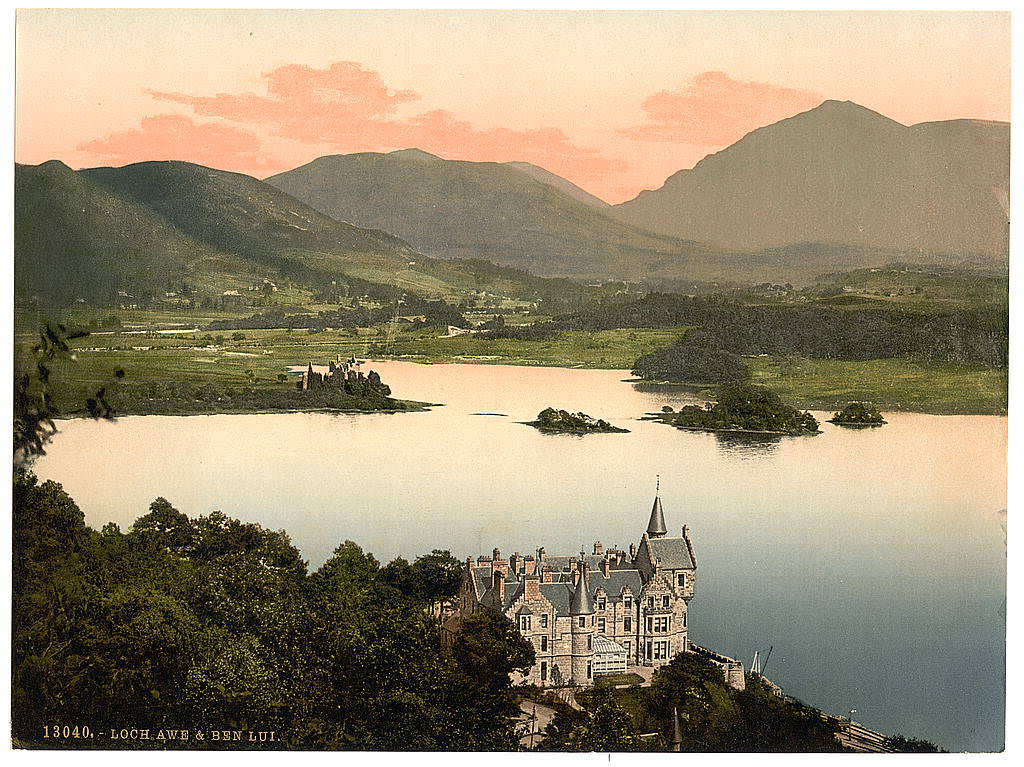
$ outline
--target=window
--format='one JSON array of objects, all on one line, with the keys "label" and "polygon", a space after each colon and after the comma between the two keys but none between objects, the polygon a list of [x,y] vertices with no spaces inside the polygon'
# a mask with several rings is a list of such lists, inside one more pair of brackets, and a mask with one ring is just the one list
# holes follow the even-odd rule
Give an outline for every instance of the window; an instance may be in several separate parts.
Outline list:
[{"label": "window", "polygon": [[588,661],[587,668],[587,677],[588,679],[592,678],[592,663]]},{"label": "window", "polygon": [[602,610],[606,609],[606,601],[605,597],[599,597],[597,600],[597,609]]},{"label": "window", "polygon": [[532,616],[528,614],[518,615],[519,623],[519,628],[520,632],[528,632],[531,628],[531,620]]},{"label": "window", "polygon": [[590,651],[592,650],[592,635],[588,635],[587,640],[587,650]]},{"label": "window", "polygon": [[653,620],[651,616],[646,616],[646,632],[650,634],[653,630]]},{"label": "window", "polygon": [[548,628],[548,614],[545,613],[540,616],[540,624],[542,628]]},{"label": "window", "polygon": [[687,627],[687,612],[684,612],[682,616],[682,624],[684,628]]},{"label": "window", "polygon": [[585,627],[585,617],[581,616],[578,620],[579,622],[579,627],[581,628]]},{"label": "window", "polygon": [[666,595],[662,597],[662,604],[663,608],[669,608],[670,606],[670,596]]},{"label": "window", "polygon": [[603,633],[605,632],[606,628],[606,618],[598,618],[598,630]]},{"label": "window", "polygon": [[626,615],[623,619],[623,629],[626,633],[631,631],[631,617]]},{"label": "window", "polygon": [[541,635],[540,640],[540,650],[545,653],[548,649],[548,637],[545,635]]},{"label": "window", "polygon": [[686,588],[686,573],[678,573],[677,578],[677,583],[679,588]]},{"label": "window", "polygon": [[628,610],[632,608],[632,600],[631,596],[624,596],[624,608]]},{"label": "window", "polygon": [[626,652],[627,658],[628,660],[630,651],[630,646],[631,644],[629,640],[625,640],[622,644]]},{"label": "window", "polygon": [[653,633],[665,633],[669,630],[670,622],[670,616],[656,616],[653,621]]},{"label": "window", "polygon": [[547,681],[548,671],[548,665],[546,661],[542,661],[540,665],[540,678],[542,682]]},{"label": "window", "polygon": [[654,606],[654,597],[649,597],[648,600],[648,608],[653,610]]},{"label": "window", "polygon": [[668,658],[668,653],[669,641],[658,641],[654,642],[653,655],[653,660],[663,660]]}]

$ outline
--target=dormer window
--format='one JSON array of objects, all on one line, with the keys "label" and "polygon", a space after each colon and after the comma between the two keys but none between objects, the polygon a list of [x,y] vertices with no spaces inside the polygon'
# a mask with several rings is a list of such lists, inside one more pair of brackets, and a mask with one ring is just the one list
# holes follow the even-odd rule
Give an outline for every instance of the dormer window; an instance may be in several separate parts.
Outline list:
[{"label": "dormer window", "polygon": [[677,581],[678,587],[682,589],[686,587],[687,583],[686,574],[681,572],[677,574]]}]

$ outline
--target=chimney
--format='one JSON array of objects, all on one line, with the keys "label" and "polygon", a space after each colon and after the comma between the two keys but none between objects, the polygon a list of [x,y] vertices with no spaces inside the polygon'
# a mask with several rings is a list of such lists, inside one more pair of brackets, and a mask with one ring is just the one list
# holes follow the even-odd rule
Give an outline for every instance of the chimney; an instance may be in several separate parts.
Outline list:
[{"label": "chimney", "polygon": [[468,556],[466,559],[466,565],[468,570],[472,570],[474,566],[474,562],[472,557]]},{"label": "chimney", "polygon": [[509,568],[511,572],[517,574],[521,572],[522,558],[517,551],[509,558]]},{"label": "chimney", "polygon": [[500,559],[501,557],[501,553],[499,548],[494,548],[492,554],[494,560],[496,561]]},{"label": "chimney", "polygon": [[609,578],[611,567],[611,559],[609,556],[605,556],[601,563],[602,572],[605,578]]},{"label": "chimney", "polygon": [[553,583],[552,570],[548,567],[544,566],[541,571],[541,582],[546,583]]},{"label": "chimney", "polygon": [[492,574],[492,584],[494,589],[495,597],[499,607],[503,604],[505,588],[504,573],[499,570],[495,570]]},{"label": "chimney", "polygon": [[524,570],[525,574],[531,575],[535,573],[536,569],[536,563],[534,557],[528,554],[524,559]]},{"label": "chimney", "polygon": [[636,545],[631,542],[629,550],[629,555],[631,559],[635,559],[637,551]]},{"label": "chimney", "polygon": [[477,558],[477,565],[479,566],[490,565],[491,561],[491,558],[482,555]]},{"label": "chimney", "polygon": [[537,551],[537,556],[538,566],[542,566],[544,564],[546,557],[546,553],[544,547],[540,547]]},{"label": "chimney", "polygon": [[603,554],[603,547],[602,542],[598,541],[594,543],[593,552],[595,555],[599,555]]},{"label": "chimney", "polygon": [[537,600],[540,599],[540,591],[539,587],[540,583],[540,579],[535,575],[524,575],[525,601]]},{"label": "chimney", "polygon": [[682,528],[682,538],[683,536],[685,538],[689,536],[689,527],[685,524]]}]

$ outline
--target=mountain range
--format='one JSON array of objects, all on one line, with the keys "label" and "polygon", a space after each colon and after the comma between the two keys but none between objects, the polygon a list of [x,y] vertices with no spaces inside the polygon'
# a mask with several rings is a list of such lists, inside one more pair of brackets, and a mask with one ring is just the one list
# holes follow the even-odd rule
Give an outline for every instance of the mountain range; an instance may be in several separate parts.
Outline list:
[{"label": "mountain range", "polygon": [[614,207],[611,213],[621,220],[652,231],[698,240],[722,249],[753,251],[812,243],[869,247],[929,254],[1006,257],[1009,185],[1009,124],[964,119],[907,126],[851,102],[827,101],[816,108],[751,132],[734,144],[671,176],[659,190],[642,192],[637,198]]},{"label": "mountain range", "polygon": [[15,165],[15,220],[16,284],[20,295],[35,294],[65,302],[78,297],[103,302],[118,288],[130,293],[159,295],[186,282],[208,293],[241,287],[267,277],[283,277],[314,289],[332,281],[381,283],[433,296],[458,297],[473,290],[535,296],[574,294],[582,288],[566,281],[546,279],[477,260],[450,261],[427,258],[394,235],[337,221],[255,178],[184,162],[159,161],[75,171],[55,160],[37,166]]},{"label": "mountain range", "polygon": [[580,282],[620,279],[653,281],[809,281],[819,274],[893,262],[974,262],[1005,267],[1007,256],[1009,124],[962,119],[906,126],[850,102],[826,101],[819,107],[759,129],[632,200],[612,207],[567,180],[533,164],[450,161],[419,150],[328,156],[264,180],[187,163],[162,161],[76,171],[57,161],[15,168],[15,263],[18,294],[44,294],[58,300],[109,296],[113,288],[156,294],[186,280],[214,292],[277,274],[309,287],[345,278],[381,283],[430,295],[451,297],[482,290],[520,296],[580,294]]},{"label": "mountain range", "polygon": [[569,182],[531,165],[446,160],[416,149],[391,152],[325,156],[295,169],[270,177],[265,181],[337,220],[394,233],[427,255],[446,258],[481,258],[545,275],[592,279],[638,279],[664,273],[676,275],[691,262],[716,255],[698,243],[644,231],[607,215],[599,202]]}]

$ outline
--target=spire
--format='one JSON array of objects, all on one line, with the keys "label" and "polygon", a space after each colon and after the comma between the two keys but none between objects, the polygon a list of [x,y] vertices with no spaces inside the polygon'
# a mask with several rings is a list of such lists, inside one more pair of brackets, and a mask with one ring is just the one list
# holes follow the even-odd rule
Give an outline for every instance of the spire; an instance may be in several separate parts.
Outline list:
[{"label": "spire", "polygon": [[595,613],[589,591],[588,569],[585,560],[581,566],[581,570],[580,577],[570,603],[570,615],[587,615]]},{"label": "spire", "polygon": [[647,529],[647,533],[650,538],[657,538],[664,537],[667,533],[667,529],[660,499],[660,474],[657,478],[656,495],[652,509],[649,522]]}]

